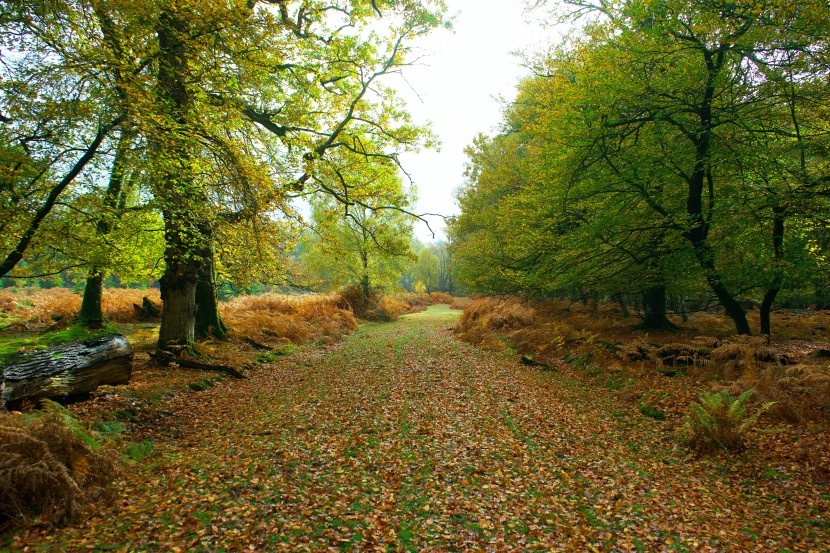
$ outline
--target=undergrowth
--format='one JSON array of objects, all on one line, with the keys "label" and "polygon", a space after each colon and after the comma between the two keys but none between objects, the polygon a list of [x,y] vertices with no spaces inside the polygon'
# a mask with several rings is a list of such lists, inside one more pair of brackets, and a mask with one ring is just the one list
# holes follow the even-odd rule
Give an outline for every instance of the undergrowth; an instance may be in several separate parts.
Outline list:
[{"label": "undergrowth", "polygon": [[[796,422],[830,417],[830,348],[827,344],[830,316],[827,312],[805,313],[773,312],[773,331],[778,333],[773,340],[765,336],[746,337],[729,335],[729,322],[723,314],[696,313],[684,324],[678,317],[673,321],[681,327],[676,331],[644,331],[636,329],[637,318],[622,318],[615,304],[585,305],[559,300],[525,301],[515,298],[478,298],[467,305],[456,329],[462,339],[498,351],[511,351],[550,362],[561,360],[588,377],[619,392],[621,396],[634,402],[654,388],[668,387],[681,397],[657,407],[668,414],[670,408],[678,417],[695,398],[693,386],[678,384],[682,379],[701,380],[713,394],[725,390],[733,397],[754,388],[753,401],[772,404],[767,414],[774,419]],[[749,312],[750,321],[757,324],[757,312]],[[606,372],[614,377],[603,380]]]},{"label": "undergrowth", "polygon": [[455,300],[450,294],[442,292],[434,292],[430,294],[420,294],[406,293],[394,295],[385,294],[375,288],[371,290],[368,299],[364,296],[362,288],[356,285],[346,287],[338,293],[339,300],[338,305],[343,308],[351,309],[357,318],[369,321],[391,322],[397,320],[401,315],[425,311],[429,306],[439,304],[448,304],[452,308],[455,304]]},{"label": "undergrowth", "polygon": [[311,295],[291,296],[270,293],[259,296],[242,296],[220,305],[220,309],[223,319],[230,328],[235,339],[248,339],[260,342],[284,344],[289,343],[299,344],[313,340],[324,344],[336,341],[357,328],[353,313],[347,308],[340,305],[337,295]]},{"label": "undergrowth", "polygon": [[[18,330],[38,328],[54,324],[57,321],[68,321],[77,317],[82,301],[82,295],[69,289],[61,288],[40,289],[23,287],[0,290],[0,329]],[[124,323],[139,321],[134,305],[141,306],[144,295],[157,304],[161,303],[159,290],[154,288],[147,289],[104,288],[102,299],[102,309],[104,317],[108,321]]]},{"label": "undergrowth", "polygon": [[747,433],[756,423],[760,415],[771,407],[773,403],[764,403],[753,411],[749,410],[748,403],[755,390],[751,389],[746,391],[737,398],[732,396],[726,390],[715,393],[701,392],[698,403],[691,403],[690,412],[681,430],[681,436],[690,448],[699,453],[704,453],[721,450],[728,453],[745,450]]},{"label": "undergrowth", "polygon": [[113,451],[101,446],[92,433],[82,427],[68,411],[56,403],[43,399],[43,410],[25,414],[0,413],[0,519],[9,524],[25,525],[38,520],[52,524],[57,524],[69,519],[80,518],[94,511],[94,505],[112,498],[109,483],[116,477],[118,470]]}]

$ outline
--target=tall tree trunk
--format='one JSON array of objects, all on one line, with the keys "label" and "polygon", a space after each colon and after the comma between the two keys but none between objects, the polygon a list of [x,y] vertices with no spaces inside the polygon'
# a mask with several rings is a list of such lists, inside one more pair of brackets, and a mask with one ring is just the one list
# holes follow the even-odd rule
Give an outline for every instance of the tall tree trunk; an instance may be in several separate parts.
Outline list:
[{"label": "tall tree trunk", "polygon": [[737,333],[743,335],[751,335],[751,330],[747,319],[745,310],[735,298],[722,283],[720,275],[716,270],[712,258],[713,253],[706,242],[701,242],[695,249],[695,253],[698,261],[704,270],[704,273],[708,283],[728,315],[733,321],[735,325]]},{"label": "tall tree trunk", "polygon": [[224,323],[220,315],[215,283],[215,274],[212,259],[207,263],[203,263],[199,271],[199,277],[195,293],[196,310],[195,333],[195,338],[204,338],[209,336],[221,341],[228,341],[227,332],[228,328]]},{"label": "tall tree trunk", "polygon": [[[775,275],[771,284],[764,296],[760,309],[761,334],[771,335],[771,311],[774,301],[782,286],[783,278],[779,267],[775,267]],[[785,217],[785,209],[779,205],[773,205],[773,235],[774,263],[778,264],[781,259],[784,233]]]},{"label": "tall tree trunk", "polygon": [[[172,345],[192,346],[195,339],[195,297],[198,267],[192,263],[174,263],[169,266],[160,280],[161,288],[161,297],[163,302],[162,321],[159,333],[158,348],[165,349]],[[166,251],[165,258],[170,260],[171,256]]]},{"label": "tall tree trunk", "polygon": [[212,227],[204,224],[201,228],[201,233],[205,240],[205,247],[200,253],[201,265],[198,271],[198,280],[195,293],[196,309],[195,338],[204,338],[209,336],[222,341],[228,341],[227,327],[222,320],[219,310],[216,288],[216,272],[214,254],[214,237]]},{"label": "tall tree trunk", "polygon": [[[99,235],[106,236],[111,232],[112,226],[108,218],[111,211],[117,217],[125,207],[122,193],[127,162],[127,154],[133,138],[134,133],[122,130],[118,142],[110,174],[109,184],[104,198],[105,214],[97,221],[96,228]],[[93,266],[90,270],[87,278],[80,313],[78,319],[88,326],[98,326],[104,319],[102,308],[102,288],[105,274],[99,266]]]},{"label": "tall tree trunk", "polygon": [[370,298],[370,280],[368,268],[368,254],[365,250],[361,250],[361,254],[362,266],[363,272],[361,280],[361,288],[363,295],[364,306],[367,306]]},{"label": "tall tree trunk", "polygon": [[95,269],[92,269],[87,277],[81,306],[78,319],[88,327],[95,327],[100,326],[104,319],[102,311],[102,297],[103,275]]},{"label": "tall tree trunk", "polygon": [[161,120],[160,136],[156,137],[154,147],[154,193],[161,203],[165,229],[165,271],[160,280],[163,308],[158,347],[165,350],[171,344],[192,347],[195,336],[196,292],[201,264],[197,251],[204,238],[200,235],[198,219],[203,197],[195,188],[190,148],[186,138],[191,101],[186,86],[188,72],[186,43],[187,25],[173,12],[164,12],[159,15],[156,31],[160,49],[157,94]]},{"label": "tall tree trunk", "polygon": [[624,293],[615,293],[614,298],[618,303],[620,307],[621,314],[623,318],[629,318],[630,314],[626,301]]},{"label": "tall tree trunk", "polygon": [[643,293],[644,316],[643,321],[637,328],[648,330],[672,330],[677,327],[669,321],[667,317],[667,299],[665,286],[661,285],[657,285],[646,289]]},{"label": "tall tree trunk", "polygon": [[683,322],[686,323],[689,321],[689,316],[688,312],[686,308],[686,299],[685,295],[681,295],[678,299],[679,307],[679,311],[682,317]]},{"label": "tall tree trunk", "polygon": [[[695,255],[705,274],[707,281],[728,314],[733,320],[738,334],[751,334],[745,311],[723,283],[721,277],[714,264],[714,256],[707,239],[715,204],[714,177],[711,167],[711,152],[713,125],[712,107],[716,90],[716,80],[725,63],[725,56],[723,51],[714,52],[703,48],[701,51],[707,72],[707,76],[702,93],[700,104],[696,112],[699,119],[699,132],[689,135],[693,141],[695,152],[695,164],[688,178],[687,212],[690,224],[685,236],[694,248]],[[704,205],[704,191],[706,191],[706,201]]]}]

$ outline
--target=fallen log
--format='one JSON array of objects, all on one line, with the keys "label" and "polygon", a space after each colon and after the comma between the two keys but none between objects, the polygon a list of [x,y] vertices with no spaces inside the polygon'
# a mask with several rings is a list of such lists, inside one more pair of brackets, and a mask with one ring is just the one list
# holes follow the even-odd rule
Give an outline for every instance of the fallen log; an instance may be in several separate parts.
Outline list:
[{"label": "fallen log", "polygon": [[132,367],[132,351],[125,337],[121,335],[109,335],[104,337],[81,342],[72,342],[56,345],[44,350],[24,353],[10,360],[0,367],[0,395],[3,405],[14,404],[26,399],[30,400],[55,397],[66,397],[91,392],[103,384],[114,385],[129,383]]},{"label": "fallen log", "polygon": [[238,379],[246,379],[244,375],[234,368],[229,366],[204,363],[177,356],[165,351],[157,351],[149,356],[163,365],[174,364],[184,368],[223,373]]},{"label": "fallen log", "polygon": [[521,356],[520,362],[522,365],[539,367],[543,369],[548,370],[555,371],[555,368],[550,365],[533,360],[530,356]]},{"label": "fallen log", "polygon": [[243,341],[255,349],[259,350],[274,351],[275,348],[272,347],[253,340],[249,338],[245,338]]}]

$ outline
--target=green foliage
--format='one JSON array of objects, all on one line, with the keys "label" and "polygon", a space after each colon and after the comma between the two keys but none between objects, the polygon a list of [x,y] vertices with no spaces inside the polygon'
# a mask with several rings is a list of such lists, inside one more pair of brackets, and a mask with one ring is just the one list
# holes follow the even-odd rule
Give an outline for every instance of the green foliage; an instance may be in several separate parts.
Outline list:
[{"label": "green foliage", "polygon": [[575,368],[584,369],[588,368],[592,365],[591,360],[593,358],[593,354],[591,352],[578,356],[574,356],[569,353],[564,355],[563,359],[566,363]]},{"label": "green foliage", "polygon": [[[367,182],[364,190],[354,195],[350,179],[341,186],[340,176],[361,173],[359,166],[386,166],[386,174],[395,174],[398,153],[435,144],[428,128],[413,124],[396,92],[380,81],[411,62],[411,42],[434,28],[447,27],[444,2],[431,0],[401,3],[349,0],[331,5],[317,2],[269,4],[264,2],[169,2],[158,5],[118,0],[36,3],[14,4],[0,16],[0,41],[6,62],[0,70],[0,98],[3,104],[0,156],[0,260],[4,274],[15,265],[22,274],[77,268],[72,278],[115,272],[128,281],[161,278],[172,293],[218,277],[239,287],[289,280],[287,259],[297,242],[300,217],[290,203],[297,197],[327,196],[354,210],[376,198],[388,199],[385,186]],[[165,309],[159,341],[192,342],[192,304]],[[393,201],[388,206],[401,207],[405,202]]]},{"label": "green foliage", "polygon": [[132,461],[139,463],[154,456],[155,452],[155,446],[153,442],[149,440],[145,440],[137,443],[128,443],[124,448],[123,453],[126,458]]},{"label": "green foliage", "polygon": [[275,362],[286,356],[289,356],[297,352],[299,348],[293,344],[286,344],[271,352],[266,352],[260,353],[256,358],[254,362],[258,364],[263,363]]},{"label": "green foliage", "polygon": [[827,241],[820,241],[825,192],[830,166],[825,110],[830,94],[823,81],[829,65],[826,55],[812,56],[780,39],[786,35],[825,53],[830,34],[819,22],[830,16],[828,4],[810,0],[802,9],[745,1],[730,3],[632,0],[602,5],[605,13],[538,60],[537,76],[522,81],[516,101],[505,112],[502,135],[477,138],[469,149],[468,184],[457,193],[462,212],[450,226],[460,278],[477,292],[534,295],[637,292],[664,286],[670,294],[697,295],[709,289],[726,308],[740,333],[749,331],[744,311],[735,300],[737,289],[757,300],[787,286],[823,277],[820,264]]},{"label": "green foliage", "polygon": [[[348,155],[327,166],[321,178],[321,185],[336,195],[319,195],[312,199],[312,218],[315,231],[304,240],[302,258],[309,282],[322,289],[338,288],[347,285],[363,286],[365,296],[371,288],[388,289],[395,287],[411,258],[412,218],[406,212],[415,202],[414,192],[405,190],[399,176],[395,165],[386,160],[370,163],[358,163]],[[350,198],[345,206],[338,198]]]},{"label": "green foliage", "polygon": [[716,393],[700,392],[699,403],[692,403],[686,420],[681,429],[681,436],[690,448],[700,453],[722,450],[728,453],[745,449],[746,434],[756,423],[761,414],[770,408],[775,402],[764,403],[751,413],[747,405],[755,389],[749,389],[735,399],[725,390]]},{"label": "green foliage", "polygon": [[126,428],[125,423],[117,421],[104,422],[102,421],[97,424],[96,430],[98,434],[102,436],[103,439],[108,440],[117,440],[124,432]]},{"label": "green foliage", "polygon": [[39,417],[45,415],[51,415],[60,420],[62,424],[69,428],[78,440],[91,450],[96,451],[100,449],[100,444],[92,432],[88,429],[81,425],[77,418],[64,407],[58,403],[47,399],[40,399],[41,411],[34,411],[28,417]]},{"label": "green foliage", "polygon": [[214,379],[210,378],[206,378],[196,382],[189,383],[187,386],[190,390],[199,392],[206,390],[214,385]]},{"label": "green foliage", "polygon": [[650,418],[660,421],[666,420],[666,415],[664,411],[653,406],[646,404],[641,403],[639,406],[640,413]]},{"label": "green foliage", "polygon": [[440,268],[439,258],[428,248],[424,246],[418,254],[417,261],[411,270],[411,272],[416,284],[420,283],[426,293],[430,293],[436,290],[439,284]]}]

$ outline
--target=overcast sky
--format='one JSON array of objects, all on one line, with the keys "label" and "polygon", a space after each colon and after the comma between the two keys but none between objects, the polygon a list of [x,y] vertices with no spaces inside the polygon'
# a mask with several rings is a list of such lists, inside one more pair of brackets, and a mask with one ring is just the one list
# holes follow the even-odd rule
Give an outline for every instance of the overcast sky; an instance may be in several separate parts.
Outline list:
[{"label": "overcast sky", "polygon": [[[521,66],[521,59],[511,54],[521,50],[536,51],[552,39],[552,29],[542,29],[538,22],[545,15],[544,11],[524,14],[524,0],[445,0],[451,15],[456,15],[454,32],[437,31],[417,44],[427,55],[419,65],[404,70],[405,81],[399,79],[392,83],[408,103],[409,110],[416,122],[432,121],[433,129],[442,142],[441,152],[429,151],[402,156],[402,164],[417,185],[419,198],[418,213],[431,212],[450,215],[458,212],[452,193],[463,181],[465,157],[463,150],[478,133],[491,134],[501,119],[501,105],[497,98],[514,99],[517,81],[528,72]],[[418,238],[425,242],[433,240],[425,225],[418,223],[415,228]],[[433,218],[433,229],[443,230],[442,220]],[[437,232],[436,239],[444,238],[443,232]]]}]

